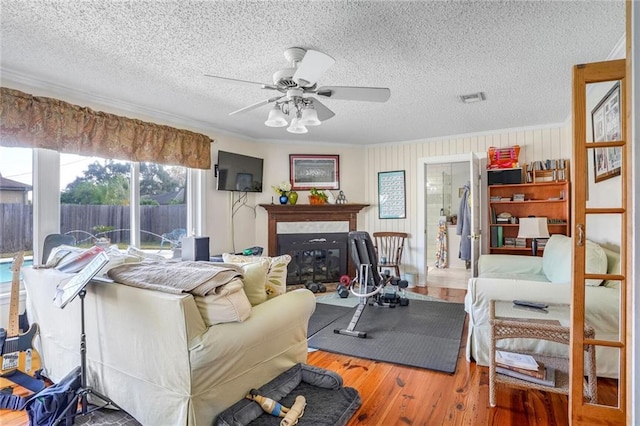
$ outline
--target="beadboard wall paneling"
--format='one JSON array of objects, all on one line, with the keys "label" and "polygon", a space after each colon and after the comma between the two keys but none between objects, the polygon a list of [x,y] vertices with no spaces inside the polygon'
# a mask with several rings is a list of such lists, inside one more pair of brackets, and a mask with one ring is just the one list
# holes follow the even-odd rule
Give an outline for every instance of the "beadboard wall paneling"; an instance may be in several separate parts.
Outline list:
[{"label": "beadboard wall paneling", "polygon": [[[417,182],[419,159],[423,158],[440,157],[476,152],[481,153],[485,152],[492,146],[503,148],[517,145],[521,147],[519,159],[521,165],[536,160],[556,159],[560,158],[571,159],[572,148],[570,124],[557,124],[544,127],[516,129],[473,135],[454,136],[454,137],[366,147],[365,158],[367,162],[364,168],[368,172],[365,181],[367,189],[365,202],[373,206],[363,213],[365,220],[362,222],[368,232],[385,231],[394,231],[407,232],[410,236],[405,247],[402,272],[418,272],[418,282],[424,282],[424,270],[418,270],[423,263],[420,258],[425,253],[418,253],[417,247],[426,245],[419,244],[417,239],[426,237],[418,234],[422,218],[417,217],[418,207],[418,191],[424,191],[424,182]],[[378,219],[377,176],[379,171],[405,170],[407,219]],[[449,257],[457,257],[457,248],[450,248]],[[426,259],[427,266],[432,267],[436,259]]]}]

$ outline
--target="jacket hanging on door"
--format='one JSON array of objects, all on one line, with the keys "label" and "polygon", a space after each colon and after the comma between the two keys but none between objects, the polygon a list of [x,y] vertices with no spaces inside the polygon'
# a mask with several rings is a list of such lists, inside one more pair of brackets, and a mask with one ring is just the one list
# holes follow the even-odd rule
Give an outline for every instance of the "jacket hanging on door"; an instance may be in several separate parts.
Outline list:
[{"label": "jacket hanging on door", "polygon": [[470,238],[471,232],[471,227],[470,192],[470,182],[467,182],[463,188],[463,192],[459,207],[458,220],[456,228],[456,234],[461,236],[460,242],[459,259],[467,261],[471,259],[471,242]]}]

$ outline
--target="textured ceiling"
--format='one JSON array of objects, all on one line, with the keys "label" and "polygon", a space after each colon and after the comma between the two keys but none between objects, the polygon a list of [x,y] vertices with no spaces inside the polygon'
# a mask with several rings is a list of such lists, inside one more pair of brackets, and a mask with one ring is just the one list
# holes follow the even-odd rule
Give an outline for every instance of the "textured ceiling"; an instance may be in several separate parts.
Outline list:
[{"label": "textured ceiling", "polygon": [[[569,116],[571,107],[571,69],[574,64],[605,60],[624,34],[624,1],[477,1],[473,2],[423,1],[255,1],[49,1],[1,0],[1,76],[4,87],[18,84],[34,87],[33,94],[44,84],[62,98],[87,99],[88,104],[129,111],[133,115],[155,116],[159,122],[215,133],[219,131],[259,140],[368,144],[411,140],[561,122]],[[389,87],[392,97],[385,104],[326,99],[323,103],[337,115],[304,135],[293,135],[283,129],[264,126],[269,106],[232,116],[227,113],[273,96],[273,92],[250,85],[235,84],[203,77],[210,74],[271,84],[273,72],[288,66],[282,51],[293,46],[322,51],[337,61],[321,78],[318,85]],[[486,92],[486,102],[463,105],[457,96],[480,91]]]}]

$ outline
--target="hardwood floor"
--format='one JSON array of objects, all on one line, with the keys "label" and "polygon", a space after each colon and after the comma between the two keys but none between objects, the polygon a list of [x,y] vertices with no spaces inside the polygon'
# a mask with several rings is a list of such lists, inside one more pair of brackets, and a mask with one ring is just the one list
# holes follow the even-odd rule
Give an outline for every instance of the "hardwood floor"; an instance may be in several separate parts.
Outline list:
[{"label": "hardwood floor", "polygon": [[[435,425],[497,425],[563,426],[568,425],[568,402],[565,396],[543,392],[517,390],[498,385],[496,408],[489,408],[488,368],[467,362],[465,358],[466,332],[469,328],[465,325],[461,348],[459,352],[456,371],[453,375],[432,371],[366,360],[319,351],[310,353],[308,357],[309,364],[334,371],[341,375],[345,386],[355,387],[362,397],[362,405],[349,422],[347,426],[364,425],[370,426]],[[415,287],[412,291],[455,302],[463,303],[465,290],[445,287]],[[25,426],[29,424],[26,412],[0,410],[0,424],[8,426]],[[616,398],[615,392],[616,384],[613,380],[599,379],[599,398],[603,404],[615,404]],[[17,388],[17,393],[25,394],[24,390]]]},{"label": "hardwood floor", "polygon": [[[308,354],[308,364],[332,370],[343,376],[344,385],[356,388],[361,395],[362,405],[349,422],[347,426],[364,425],[370,426],[403,425],[497,425],[563,426],[568,425],[568,399],[563,395],[534,391],[518,390],[498,385],[496,408],[489,408],[488,367],[477,366],[474,362],[468,363],[465,358],[466,337],[468,328],[466,323],[455,374],[451,375],[444,373],[371,361],[319,351]],[[463,303],[466,291],[457,288],[435,287],[415,287],[412,291],[455,302]],[[611,405],[616,398],[611,389],[615,389],[615,381],[599,379],[599,396],[603,403]]]}]

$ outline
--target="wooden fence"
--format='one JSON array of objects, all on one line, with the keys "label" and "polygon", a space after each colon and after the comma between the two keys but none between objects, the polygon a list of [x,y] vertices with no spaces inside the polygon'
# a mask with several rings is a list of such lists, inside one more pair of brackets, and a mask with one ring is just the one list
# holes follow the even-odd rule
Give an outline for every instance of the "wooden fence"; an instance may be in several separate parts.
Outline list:
[{"label": "wooden fence", "polygon": [[[90,205],[61,205],[61,233],[70,233],[80,242],[90,243],[94,235],[109,237],[113,243],[129,243],[130,215],[130,206]],[[33,244],[33,211],[31,205],[15,204],[0,204],[0,218],[2,222],[0,240],[0,253],[11,253],[22,250],[32,250]],[[161,240],[161,235],[176,229],[186,229],[186,204],[176,205],[140,206],[141,223],[140,223],[142,243],[159,244]],[[95,226],[108,226],[114,229],[104,233],[96,231]]]}]

